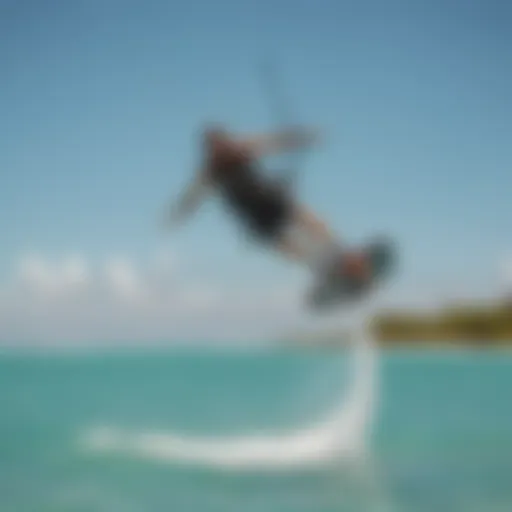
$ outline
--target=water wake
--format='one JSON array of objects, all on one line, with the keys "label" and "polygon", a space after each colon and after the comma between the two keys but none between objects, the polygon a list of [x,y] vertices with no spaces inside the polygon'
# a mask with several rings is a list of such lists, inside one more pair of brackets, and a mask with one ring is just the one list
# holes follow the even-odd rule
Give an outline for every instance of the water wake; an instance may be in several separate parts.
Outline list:
[{"label": "water wake", "polygon": [[262,469],[288,469],[307,466],[324,466],[342,459],[360,458],[364,453],[375,401],[376,367],[376,350],[372,339],[362,324],[353,334],[352,341],[354,360],[352,379],[347,398],[321,421],[312,426],[281,434],[274,434],[219,438],[188,437],[169,432],[130,432],[110,427],[94,428],[85,433],[86,448],[99,452],[116,452],[149,459],[206,466],[225,469],[247,470]]}]

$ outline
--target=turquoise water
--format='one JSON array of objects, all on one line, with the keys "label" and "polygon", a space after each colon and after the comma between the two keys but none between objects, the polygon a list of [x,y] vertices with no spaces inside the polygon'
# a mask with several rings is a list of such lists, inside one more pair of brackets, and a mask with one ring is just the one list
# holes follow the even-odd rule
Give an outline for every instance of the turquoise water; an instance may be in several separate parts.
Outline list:
[{"label": "turquoise water", "polygon": [[[116,428],[138,433],[173,432],[195,437],[221,436],[225,439],[259,431],[268,438],[308,424],[341,408],[351,365],[343,355],[334,353],[207,353],[163,352],[99,355],[0,355],[0,508],[1,512],[88,511],[248,511],[262,512],[366,510],[435,511],[512,511],[512,355],[501,353],[461,352],[388,352],[380,357],[380,396],[368,452],[363,461],[336,459],[311,467],[299,457],[292,467],[276,470],[253,467],[246,461],[231,469],[210,464],[187,463],[161,453],[161,443],[146,453],[121,446],[112,451],[90,443],[91,433]],[[228,459],[236,456],[236,446],[228,443],[220,455]]]}]

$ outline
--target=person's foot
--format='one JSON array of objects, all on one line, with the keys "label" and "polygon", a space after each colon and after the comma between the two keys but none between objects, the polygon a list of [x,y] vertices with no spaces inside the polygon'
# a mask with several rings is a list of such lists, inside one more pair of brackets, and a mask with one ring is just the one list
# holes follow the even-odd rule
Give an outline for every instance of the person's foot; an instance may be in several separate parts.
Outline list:
[{"label": "person's foot", "polygon": [[347,299],[355,299],[365,290],[372,277],[370,261],[365,253],[356,251],[346,252],[340,256],[316,284],[307,296],[307,305],[315,309],[322,308],[330,304],[333,305]]},{"label": "person's foot", "polygon": [[389,274],[394,262],[394,256],[390,242],[383,242],[370,244],[363,249],[340,251],[339,255],[334,259],[316,284],[307,295],[307,305],[314,310],[327,310],[334,306],[360,299],[380,281]]},{"label": "person's foot", "polygon": [[340,264],[336,270],[341,276],[361,282],[365,282],[371,278],[371,264],[367,255],[362,251],[352,251],[344,254],[340,261]]}]

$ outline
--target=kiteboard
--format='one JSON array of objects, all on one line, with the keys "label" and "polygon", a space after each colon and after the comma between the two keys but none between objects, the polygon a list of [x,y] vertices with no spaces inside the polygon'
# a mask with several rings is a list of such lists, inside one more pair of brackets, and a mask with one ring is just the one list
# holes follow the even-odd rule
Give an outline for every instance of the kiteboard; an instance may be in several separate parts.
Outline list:
[{"label": "kiteboard", "polygon": [[[309,293],[306,300],[308,308],[317,311],[327,310],[339,306],[351,305],[364,299],[373,291],[375,291],[382,282],[388,278],[396,264],[396,255],[394,244],[388,239],[381,238],[369,243],[363,247],[362,253],[366,256],[370,269],[369,276],[364,279],[338,271],[326,272]],[[336,266],[338,269],[343,267],[343,261],[344,253],[340,251]]]}]

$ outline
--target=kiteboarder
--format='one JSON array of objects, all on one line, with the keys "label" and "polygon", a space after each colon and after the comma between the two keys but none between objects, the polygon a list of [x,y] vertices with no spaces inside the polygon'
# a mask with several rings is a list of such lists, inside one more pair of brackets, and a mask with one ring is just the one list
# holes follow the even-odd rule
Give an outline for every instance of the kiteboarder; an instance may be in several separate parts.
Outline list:
[{"label": "kiteboarder", "polygon": [[324,302],[330,302],[333,296],[348,295],[356,295],[367,288],[383,267],[387,259],[383,257],[382,244],[378,245],[379,251],[375,252],[375,247],[353,250],[344,246],[319,216],[297,199],[286,184],[265,173],[261,160],[268,156],[308,148],[318,143],[320,139],[317,131],[295,128],[261,136],[237,137],[221,126],[210,126],[203,130],[201,137],[202,158],[199,166],[191,182],[165,217],[167,224],[177,226],[195,211],[208,195],[215,194],[220,197],[228,210],[254,240],[288,259],[305,265],[312,269],[318,281],[308,298],[310,304],[319,306]]}]

